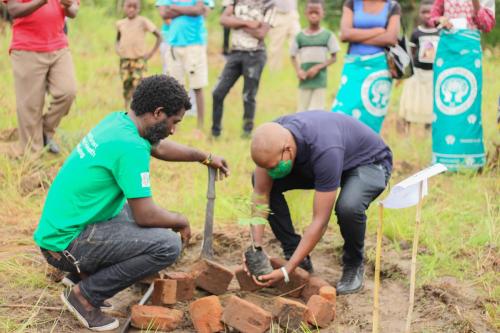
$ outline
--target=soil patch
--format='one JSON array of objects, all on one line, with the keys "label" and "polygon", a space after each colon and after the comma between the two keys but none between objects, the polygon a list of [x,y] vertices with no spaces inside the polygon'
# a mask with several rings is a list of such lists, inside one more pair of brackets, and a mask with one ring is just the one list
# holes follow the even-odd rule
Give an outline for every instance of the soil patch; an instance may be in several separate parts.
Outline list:
[{"label": "soil patch", "polygon": [[[472,286],[452,278],[441,278],[418,289],[416,295],[416,303],[413,320],[413,332],[495,332],[494,328],[489,326],[485,316],[485,303],[494,301],[481,298]],[[410,266],[409,249],[404,249],[400,252],[391,249],[389,243],[385,241],[382,262],[382,287],[380,295],[381,311],[381,332],[403,332],[408,304],[408,285],[407,278]],[[337,297],[337,316],[335,322],[320,332],[371,332],[373,292],[373,262],[367,259],[365,285],[363,290],[356,294]],[[236,227],[214,232],[214,260],[234,271],[241,263],[241,255],[249,243],[249,234]],[[53,284],[52,292],[45,295],[44,300],[40,305],[56,308],[54,309],[39,309],[36,319],[46,321],[48,326],[37,325],[37,332],[50,331],[54,318],[59,318],[56,331],[86,332],[68,312],[57,309],[62,308],[57,295],[63,288]],[[326,246],[324,242],[311,254],[316,274],[334,286],[340,277],[342,268],[339,262],[339,249]],[[110,300],[114,307],[113,314],[123,323],[132,305],[137,304],[147,285],[135,285],[123,291]],[[252,293],[240,291],[237,281],[233,279],[226,294],[219,296],[223,305],[229,295],[237,295],[268,310],[272,308],[272,297],[277,295],[277,290],[265,289]],[[190,266],[200,257],[202,234],[195,234],[178,263],[168,271],[188,271]],[[12,292],[4,299],[5,303],[16,303],[35,304],[40,292],[22,294],[20,290]],[[185,312],[183,324],[175,332],[194,332],[187,310],[188,302],[178,302],[174,307]],[[279,245],[268,231],[264,248],[272,256],[281,256]],[[374,243],[367,239],[366,252],[374,251]],[[209,294],[203,291],[196,290],[195,299]],[[0,308],[0,315],[5,314],[8,309]],[[33,311],[29,309],[15,309],[22,312]],[[330,239],[335,236],[327,234],[326,239]],[[60,278],[52,276],[55,272],[50,272],[51,278]],[[129,332],[139,332],[132,328]]]}]

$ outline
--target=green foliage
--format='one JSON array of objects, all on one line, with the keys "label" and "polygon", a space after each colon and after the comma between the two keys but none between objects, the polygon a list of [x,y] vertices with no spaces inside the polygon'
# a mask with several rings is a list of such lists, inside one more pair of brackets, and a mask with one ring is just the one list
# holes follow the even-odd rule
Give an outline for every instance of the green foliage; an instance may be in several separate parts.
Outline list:
[{"label": "green foliage", "polygon": [[239,218],[238,220],[238,224],[242,226],[259,225],[265,225],[269,222],[267,220],[261,217],[253,217],[249,218]]}]

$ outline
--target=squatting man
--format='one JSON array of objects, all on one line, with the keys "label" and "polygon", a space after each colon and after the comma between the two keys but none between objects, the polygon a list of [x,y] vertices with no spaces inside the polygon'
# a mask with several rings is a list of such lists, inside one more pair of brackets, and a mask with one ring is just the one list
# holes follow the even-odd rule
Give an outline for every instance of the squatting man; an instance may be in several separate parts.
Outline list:
[{"label": "squatting man", "polygon": [[[343,270],[341,279],[337,284],[337,294],[344,294],[357,292],[362,288],[364,275],[363,256],[366,225],[366,211],[370,204],[386,187],[392,168],[392,152],[378,134],[355,118],[343,114],[320,111],[306,111],[279,118],[273,122],[264,124],[257,128],[251,141],[251,156],[256,165],[253,177],[253,216],[267,218],[275,237],[280,241],[287,263],[281,268],[272,270],[267,256],[263,255],[262,242],[265,225],[252,225],[252,251],[246,250],[246,268],[252,272],[251,262],[255,270],[262,272],[262,268],[268,267],[267,274],[256,274],[255,282],[264,286],[269,286],[282,279],[288,280],[289,274],[299,266],[312,273],[313,265],[309,255],[326,231],[334,206],[341,234],[344,240],[343,253]],[[302,237],[295,232],[287,203],[283,193],[295,189],[315,189],[312,221],[305,231]],[[256,209],[256,207],[268,207],[268,209]]]},{"label": "squatting man", "polygon": [[63,165],[49,190],[38,227],[34,234],[35,241],[50,265],[69,273],[63,282],[72,287],[65,290],[61,296],[62,301],[85,327],[97,331],[113,330],[119,326],[118,320],[104,314],[100,309],[109,307],[107,299],[136,282],[173,264],[180,254],[182,246],[181,241],[187,242],[191,236],[190,225],[186,216],[159,207],[153,200],[150,184],[150,157],[165,161],[200,162],[218,170],[220,178],[229,175],[229,169],[225,159],[164,139],[174,133],[177,125],[183,118],[185,111],[191,108],[189,98],[183,87],[173,78],[162,75],[146,78],[140,83],[133,95],[130,113],[118,112],[110,113],[87,134],[71,153]]}]

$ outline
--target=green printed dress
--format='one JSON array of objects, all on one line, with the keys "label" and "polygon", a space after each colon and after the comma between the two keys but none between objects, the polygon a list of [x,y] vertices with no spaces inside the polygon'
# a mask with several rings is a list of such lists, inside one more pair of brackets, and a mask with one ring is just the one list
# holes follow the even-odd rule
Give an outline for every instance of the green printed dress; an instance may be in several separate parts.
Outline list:
[{"label": "green printed dress", "polygon": [[485,155],[481,115],[482,87],[482,52],[480,44],[480,32],[476,30],[464,29],[455,31],[442,31],[434,65],[434,120],[432,124],[432,141],[433,163],[441,163],[445,165],[451,170],[457,170],[463,168],[479,168],[485,164]]}]

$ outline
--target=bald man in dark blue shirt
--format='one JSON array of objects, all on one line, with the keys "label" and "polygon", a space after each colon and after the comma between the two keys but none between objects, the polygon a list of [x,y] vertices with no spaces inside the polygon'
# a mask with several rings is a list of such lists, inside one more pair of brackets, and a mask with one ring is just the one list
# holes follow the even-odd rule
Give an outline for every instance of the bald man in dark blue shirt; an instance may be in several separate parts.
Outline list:
[{"label": "bald man in dark blue shirt", "polygon": [[[270,285],[284,278],[298,266],[312,271],[313,267],[309,255],[325,232],[334,206],[337,218],[344,241],[343,272],[341,279],[337,285],[338,294],[354,293],[362,289],[364,272],[363,262],[364,242],[366,226],[366,211],[370,204],[386,187],[392,168],[392,152],[378,134],[355,118],[341,114],[322,111],[307,111],[279,118],[273,122],[261,125],[255,132],[252,140],[251,151],[252,158],[256,165],[254,176],[254,192],[253,199],[254,207],[267,204],[272,214],[267,211],[254,209],[253,215],[267,218],[274,234],[281,243],[287,262],[285,266],[266,275],[261,275],[258,279],[262,285]],[[315,189],[312,221],[302,237],[295,232],[286,200],[283,193],[295,189]],[[264,225],[253,225],[252,230],[255,249],[261,249],[264,229]],[[337,191],[340,187],[341,190],[337,200]]]}]

